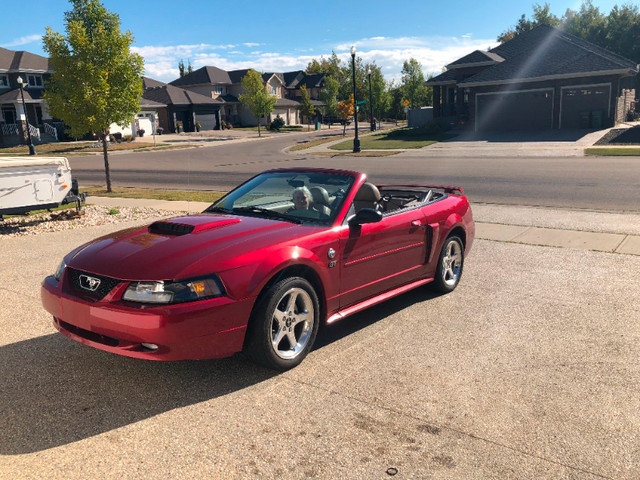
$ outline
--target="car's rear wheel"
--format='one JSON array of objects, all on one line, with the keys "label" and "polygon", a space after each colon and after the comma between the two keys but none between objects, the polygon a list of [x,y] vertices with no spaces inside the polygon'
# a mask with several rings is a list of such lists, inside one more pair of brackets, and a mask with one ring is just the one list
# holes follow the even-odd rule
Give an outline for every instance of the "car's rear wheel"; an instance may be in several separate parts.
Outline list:
[{"label": "car's rear wheel", "polygon": [[270,368],[283,371],[294,367],[302,361],[311,349],[318,331],[319,323],[319,304],[317,296],[312,286],[306,279],[299,277],[292,277],[283,280],[270,287],[261,299],[254,313],[248,333],[247,352],[254,360]]},{"label": "car's rear wheel", "polygon": [[463,271],[464,257],[464,247],[461,239],[455,235],[448,237],[445,241],[440,254],[433,285],[436,290],[442,293],[448,293],[454,290],[458,284]]}]

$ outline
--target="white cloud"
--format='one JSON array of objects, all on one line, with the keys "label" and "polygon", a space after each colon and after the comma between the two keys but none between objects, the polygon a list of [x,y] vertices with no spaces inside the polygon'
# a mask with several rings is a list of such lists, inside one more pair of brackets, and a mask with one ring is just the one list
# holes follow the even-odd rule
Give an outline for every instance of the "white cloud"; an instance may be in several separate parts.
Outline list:
[{"label": "white cloud", "polygon": [[39,34],[34,34],[32,35],[24,36],[13,40],[10,42],[2,45],[3,47],[8,48],[26,45],[36,42],[41,42],[43,36]]},{"label": "white cloud", "polygon": [[[414,58],[421,64],[425,76],[440,73],[445,65],[475,50],[485,50],[496,45],[495,39],[473,39],[471,34],[465,34],[459,37],[401,37],[395,38],[378,36],[357,40],[353,42],[327,46],[325,53],[299,55],[303,50],[296,48],[292,53],[270,52],[255,50],[245,54],[232,45],[222,45],[200,44],[190,45],[133,47],[144,57],[148,76],[163,81],[171,81],[178,77],[177,65],[180,59],[190,60],[193,67],[214,66],[226,70],[235,70],[252,68],[262,72],[278,72],[305,69],[310,60],[330,56],[332,50],[344,62],[351,62],[350,52],[351,44],[356,46],[358,56],[368,63],[373,61],[382,68],[387,80],[400,80],[403,61]],[[259,45],[252,43],[243,43],[242,45]]]},{"label": "white cloud", "polygon": [[247,47],[255,47],[263,45],[264,44],[258,43],[247,42],[242,44],[243,45]]}]

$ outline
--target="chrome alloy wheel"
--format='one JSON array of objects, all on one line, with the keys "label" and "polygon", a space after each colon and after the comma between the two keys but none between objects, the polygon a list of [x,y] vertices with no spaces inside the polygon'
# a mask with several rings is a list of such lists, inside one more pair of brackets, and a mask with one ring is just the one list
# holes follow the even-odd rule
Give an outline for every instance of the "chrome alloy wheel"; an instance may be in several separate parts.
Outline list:
[{"label": "chrome alloy wheel", "polygon": [[278,302],[272,316],[271,327],[271,343],[274,353],[282,359],[293,359],[306,347],[312,335],[315,319],[314,303],[308,292],[301,288],[293,287],[286,291]]},{"label": "chrome alloy wheel", "polygon": [[441,273],[443,282],[449,287],[451,287],[455,285],[459,279],[461,273],[462,261],[462,251],[460,243],[452,239],[447,245],[442,258],[442,262]]}]

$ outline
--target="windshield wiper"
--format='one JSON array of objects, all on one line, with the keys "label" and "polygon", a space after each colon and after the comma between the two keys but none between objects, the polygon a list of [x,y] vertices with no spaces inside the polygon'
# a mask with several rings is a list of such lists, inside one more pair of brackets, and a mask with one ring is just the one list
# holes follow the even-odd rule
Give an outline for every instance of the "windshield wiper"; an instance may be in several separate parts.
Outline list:
[{"label": "windshield wiper", "polygon": [[274,218],[280,219],[285,221],[297,224],[303,223],[298,219],[292,217],[288,215],[264,208],[260,207],[252,206],[247,206],[245,207],[241,207],[233,208],[233,213],[239,212],[258,213],[264,214],[269,217]]}]

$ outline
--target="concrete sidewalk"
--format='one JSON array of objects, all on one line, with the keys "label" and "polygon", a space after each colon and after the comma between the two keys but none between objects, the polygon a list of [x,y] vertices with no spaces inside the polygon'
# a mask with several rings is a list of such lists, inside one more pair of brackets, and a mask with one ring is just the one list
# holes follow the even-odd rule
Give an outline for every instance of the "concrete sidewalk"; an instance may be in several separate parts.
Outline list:
[{"label": "concrete sidewalk", "polygon": [[[576,210],[568,210],[549,208],[483,204],[472,204],[477,229],[476,238],[492,241],[588,250],[640,256],[640,215]],[[198,213],[208,207],[210,203],[198,202],[96,197],[87,198],[87,204],[100,205],[107,207],[148,207],[168,211]]]}]

